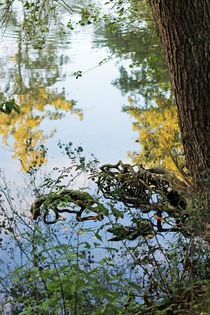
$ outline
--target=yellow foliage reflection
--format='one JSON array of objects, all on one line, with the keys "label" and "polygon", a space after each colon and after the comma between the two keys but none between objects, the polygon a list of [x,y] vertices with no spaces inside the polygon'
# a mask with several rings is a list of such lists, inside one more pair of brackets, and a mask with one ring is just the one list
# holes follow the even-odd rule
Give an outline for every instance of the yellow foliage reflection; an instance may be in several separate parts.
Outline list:
[{"label": "yellow foliage reflection", "polygon": [[21,164],[22,171],[28,171],[33,166],[38,166],[41,164],[46,162],[46,159],[43,150],[38,149],[38,145],[45,143],[46,139],[52,137],[56,130],[52,130],[48,133],[47,133],[40,129],[40,125],[43,120],[47,118],[52,120],[56,119],[60,119],[64,116],[64,112],[70,112],[78,115],[79,119],[82,120],[82,112],[78,110],[74,109],[74,100],[67,101],[63,94],[54,93],[45,88],[36,87],[25,94],[19,94],[17,103],[21,106],[21,113],[19,114],[13,111],[9,116],[0,112],[0,134],[2,135],[3,143],[7,146],[9,137],[13,137],[12,145],[14,151],[13,158],[18,159]]},{"label": "yellow foliage reflection", "polygon": [[126,111],[136,120],[133,124],[133,130],[138,132],[139,136],[136,141],[142,146],[140,153],[136,152],[128,153],[128,156],[132,158],[132,162],[145,165],[149,167],[156,165],[164,167],[179,175],[179,172],[176,164],[178,163],[179,167],[184,167],[184,162],[183,151],[177,117],[177,110],[171,95],[168,99],[159,94],[155,101],[156,105],[151,105],[148,109],[135,107],[132,102],[132,99],[129,98],[130,107]]}]

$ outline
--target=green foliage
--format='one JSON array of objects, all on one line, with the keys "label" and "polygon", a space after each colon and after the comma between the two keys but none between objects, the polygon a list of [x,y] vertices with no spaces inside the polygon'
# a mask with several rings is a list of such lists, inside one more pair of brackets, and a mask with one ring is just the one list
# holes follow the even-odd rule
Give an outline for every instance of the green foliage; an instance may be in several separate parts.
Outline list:
[{"label": "green foliage", "polygon": [[[92,246],[87,242],[77,242],[76,246],[64,244],[54,246],[47,248],[50,241],[49,237],[41,229],[37,229],[32,235],[28,235],[37,246],[36,250],[30,253],[35,257],[27,262],[27,266],[16,269],[10,277],[14,288],[21,286],[24,290],[20,296],[12,302],[18,302],[25,305],[20,314],[42,314],[46,311],[50,314],[57,314],[62,311],[65,314],[70,311],[79,314],[98,314],[118,312],[124,309],[120,304],[121,297],[118,292],[101,283],[108,281],[114,287],[116,285],[118,290],[123,288],[122,279],[122,274],[111,276],[103,269],[104,263],[102,262],[98,263],[94,262],[94,267],[90,267],[93,263],[86,255],[88,254],[82,248],[86,248]],[[38,247],[43,249],[38,251]]]},{"label": "green foliage", "polygon": [[18,104],[17,105],[14,98],[8,101],[4,101],[4,102],[0,104],[0,112],[8,114],[10,114],[12,110],[13,110],[19,114],[20,114],[21,110]]},{"label": "green foliage", "polygon": [[[135,212],[126,207],[120,208],[119,202],[114,201],[107,203],[97,194],[98,200],[111,210],[106,213],[105,223],[95,222],[89,225],[64,217],[54,225],[44,225],[41,218],[35,222],[29,217],[17,212],[13,203],[17,198],[12,197],[5,181],[0,185],[1,199],[0,207],[1,213],[2,230],[6,231],[7,238],[2,239],[2,245],[7,251],[7,257],[19,257],[13,249],[18,248],[21,258],[17,268],[8,268],[8,275],[0,279],[0,283],[6,290],[2,307],[8,303],[15,314],[148,314],[180,314],[197,314],[201,311],[205,311],[207,302],[204,303],[207,289],[208,265],[207,250],[204,242],[193,235],[187,240],[177,232],[172,243],[170,235],[163,243],[160,235],[156,235],[151,238],[147,235],[132,242],[128,240],[120,242],[116,245],[105,241],[104,229],[124,217],[134,223],[140,220],[138,211]],[[41,196],[50,192],[58,192],[73,184],[76,178],[84,172],[92,177],[96,171],[97,161],[94,157],[91,161],[84,160],[82,147],[73,148],[72,143],[63,146],[60,142],[59,146],[70,160],[71,167],[60,169],[56,168],[37,185],[36,178],[40,178],[40,168],[33,167],[27,174],[30,180],[29,185],[33,189],[36,196]],[[64,199],[62,207],[68,207]],[[156,220],[163,219],[156,216]]]},{"label": "green foliage", "polygon": [[[115,262],[112,255],[97,262],[92,252],[101,248],[102,242],[94,244],[90,241],[79,239],[86,233],[91,231],[84,228],[82,230],[71,221],[65,225],[69,226],[68,233],[76,233],[75,243],[61,243],[57,245],[52,245],[52,239],[57,235],[50,235],[40,227],[27,234],[28,241],[34,244],[31,254],[31,259],[24,265],[16,269],[8,277],[17,298],[9,298],[7,303],[12,304],[18,303],[22,306],[19,314],[42,314],[46,312],[50,314],[66,314],[70,313],[83,314],[120,314],[127,313],[131,314],[137,311],[141,314],[166,314],[163,312],[171,312],[171,314],[178,314],[182,312],[189,314],[189,308],[191,313],[198,314],[202,306],[206,293],[207,286],[205,271],[199,270],[195,260],[183,270],[182,266],[186,265],[186,255],[191,255],[193,250],[204,266],[205,262],[205,251],[201,252],[200,244],[185,243],[181,238],[178,243],[172,244],[169,250],[165,251],[165,261],[154,256],[155,248],[150,244],[145,252],[140,252],[140,248],[130,246],[126,254],[131,253],[136,257],[132,260],[136,267],[144,263],[145,269],[143,275],[132,281],[122,273],[113,268]],[[144,304],[137,302],[135,297],[142,296],[144,300]],[[117,253],[117,249],[111,248],[112,253]],[[106,246],[106,250],[111,250]],[[122,258],[124,253],[120,253]]]},{"label": "green foliage", "polygon": [[82,71],[79,70],[79,71],[73,73],[73,77],[74,75],[76,79],[79,79],[77,78],[82,77]]}]

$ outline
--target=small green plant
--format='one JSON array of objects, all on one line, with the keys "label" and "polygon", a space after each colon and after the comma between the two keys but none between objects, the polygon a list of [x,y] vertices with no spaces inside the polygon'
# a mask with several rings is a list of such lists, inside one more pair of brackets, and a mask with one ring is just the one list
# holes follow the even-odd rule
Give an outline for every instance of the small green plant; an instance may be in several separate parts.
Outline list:
[{"label": "small green plant", "polygon": [[[84,241],[80,241],[80,233],[85,233],[85,230],[77,229],[76,244],[61,244],[48,247],[52,242],[52,237],[39,227],[32,234],[27,236],[34,242],[34,247],[31,252],[31,259],[25,264],[16,270],[9,276],[13,289],[16,293],[17,298],[9,299],[6,303],[14,304],[19,303],[22,307],[20,314],[55,314],[121,314],[125,309],[126,305],[126,296],[123,296],[126,281],[121,273],[110,274],[106,260],[96,261],[90,250],[93,248],[90,242]],[[94,250],[100,245],[95,243]],[[139,290],[138,285],[134,288]],[[72,229],[72,222],[70,223]],[[69,230],[68,233],[73,232]]]},{"label": "small green plant", "polygon": [[7,101],[4,101],[4,102],[0,104],[0,112],[7,113],[5,114],[10,114],[13,109],[15,112],[19,113],[21,112],[20,108],[18,104],[17,105],[14,98]]}]

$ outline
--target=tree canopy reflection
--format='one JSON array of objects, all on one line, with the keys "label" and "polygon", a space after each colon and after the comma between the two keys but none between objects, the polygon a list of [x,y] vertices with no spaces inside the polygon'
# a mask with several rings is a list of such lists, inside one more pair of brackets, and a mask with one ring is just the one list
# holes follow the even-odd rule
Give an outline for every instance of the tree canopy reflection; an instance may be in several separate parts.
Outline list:
[{"label": "tree canopy reflection", "polygon": [[62,119],[68,112],[78,115],[79,119],[82,120],[82,112],[75,108],[75,101],[66,99],[65,91],[59,91],[53,86],[58,80],[62,80],[66,74],[61,71],[62,65],[68,62],[68,57],[61,55],[59,56],[56,46],[51,42],[47,43],[42,50],[36,50],[24,43],[21,31],[19,32],[17,52],[9,57],[13,66],[6,68],[6,61],[2,60],[1,67],[7,69],[7,74],[1,71],[2,85],[1,102],[15,96],[17,102],[21,108],[21,114],[13,112],[9,115],[0,112],[1,125],[0,130],[5,146],[9,144],[8,139],[13,138],[12,144],[14,153],[13,157],[20,160],[23,171],[27,171],[34,163],[38,164],[46,162],[42,152],[36,147],[40,144],[44,144],[46,140],[53,135],[56,131],[55,129],[48,132],[41,129],[40,125],[44,120],[49,119],[53,120]]},{"label": "tree canopy reflection", "polygon": [[[144,23],[138,25],[138,28],[134,23],[130,23],[126,28],[122,28],[120,24],[115,24],[115,30],[111,33],[109,24],[96,28],[95,35],[95,45],[100,47],[103,46],[108,46],[112,54],[114,54],[120,57],[119,65],[119,72],[120,76],[111,83],[120,90],[122,94],[128,96],[128,103],[122,108],[126,112],[136,121],[132,123],[133,130],[138,132],[138,137],[137,141],[141,147],[138,152],[128,152],[128,156],[132,158],[132,162],[149,166],[156,164],[172,170],[178,174],[176,165],[183,166],[183,152],[177,118],[176,107],[171,90],[168,74],[161,54],[159,40],[156,34],[150,12],[147,7],[138,4],[139,16],[145,15]],[[100,41],[101,36],[105,39]],[[174,159],[170,158],[173,154]]]}]

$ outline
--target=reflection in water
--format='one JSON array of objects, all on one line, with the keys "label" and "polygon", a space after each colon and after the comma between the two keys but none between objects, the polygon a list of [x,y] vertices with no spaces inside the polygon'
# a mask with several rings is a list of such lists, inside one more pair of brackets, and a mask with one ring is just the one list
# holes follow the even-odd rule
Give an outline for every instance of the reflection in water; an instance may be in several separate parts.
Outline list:
[{"label": "reflection in water", "polygon": [[117,26],[115,32],[111,33],[108,26],[97,27],[95,33],[95,40],[94,42],[96,47],[109,47],[111,53],[115,53],[120,57],[120,61],[128,61],[130,66],[119,65],[120,77],[113,81],[113,85],[121,90],[122,94],[126,94],[134,100],[137,103],[142,100],[142,96],[146,105],[157,96],[158,93],[163,93],[170,90],[169,78],[164,64],[159,45],[159,40],[155,32],[153,24],[148,27],[133,27],[132,24],[129,28],[122,30],[120,25]]},{"label": "reflection in water", "polygon": [[[146,7],[138,6],[139,16],[146,17],[143,24],[137,27],[135,22],[122,30],[121,25],[115,25],[115,31],[110,33],[110,24],[95,27],[95,34],[94,47],[109,47],[111,54],[117,56],[122,62],[119,69],[120,76],[111,83],[120,90],[122,94],[128,96],[129,106],[124,106],[124,110],[137,121],[133,124],[133,129],[139,131],[139,139],[135,142],[141,144],[141,152],[136,151],[127,155],[133,159],[133,163],[144,163],[149,166],[155,163],[175,170],[170,154],[174,149],[179,155],[182,150],[177,122],[175,105],[170,90],[170,85],[159,47],[159,41],[155,33],[150,13]],[[46,42],[42,50],[33,50],[28,43],[24,44],[25,34],[16,32],[18,44],[17,54],[10,54],[10,66],[7,74],[2,74],[3,83],[2,90],[2,96],[3,100],[15,95],[17,102],[21,105],[22,111],[20,115],[13,113],[9,116],[1,114],[2,123],[0,129],[5,145],[10,136],[14,138],[13,147],[15,152],[13,156],[21,161],[22,169],[26,171],[33,165],[35,159],[38,164],[45,162],[44,153],[37,149],[37,145],[42,144],[55,133],[55,129],[44,131],[40,126],[46,119],[62,120],[67,112],[76,113],[82,120],[82,112],[75,109],[73,100],[67,100],[64,90],[60,93],[55,87],[56,82],[63,82],[67,74],[61,71],[69,61],[69,57],[59,53],[55,41],[58,37]],[[66,42],[65,33],[62,33],[64,43]],[[17,25],[17,20],[13,19],[13,24]],[[182,156],[177,160],[182,163]]]},{"label": "reflection in water", "polygon": [[52,136],[56,131],[56,129],[47,132],[42,130],[40,125],[45,119],[56,120],[61,119],[69,112],[78,115],[80,120],[82,119],[82,112],[75,108],[75,101],[66,99],[64,91],[58,92],[53,86],[58,80],[62,80],[63,75],[60,70],[63,65],[68,62],[68,58],[62,55],[58,57],[55,45],[51,42],[46,45],[43,50],[31,50],[24,42],[20,31],[18,39],[18,46],[17,53],[8,57],[11,65],[7,71],[1,73],[2,85],[1,102],[15,95],[17,103],[21,106],[21,114],[13,112],[9,115],[0,113],[0,118],[1,122],[0,129],[4,144],[8,145],[7,139],[13,138],[12,144],[14,152],[13,157],[20,161],[22,170],[26,171],[36,163],[36,165],[46,162],[43,151],[37,148],[37,145],[45,143],[45,140]]},{"label": "reflection in water", "polygon": [[[128,152],[128,156],[131,158],[133,163],[146,165],[149,167],[155,164],[162,166],[177,172],[177,162],[181,168],[184,165],[183,152],[177,118],[177,113],[167,73],[160,50],[159,40],[155,32],[153,22],[148,11],[144,26],[137,26],[132,25],[126,29],[122,30],[120,25],[117,26],[114,33],[110,33],[109,25],[96,28],[95,35],[95,45],[98,47],[108,46],[112,53],[117,53],[121,60],[127,60],[129,65],[119,65],[119,72],[120,76],[111,83],[120,90],[122,94],[128,96],[128,106],[123,106],[123,111],[127,112],[136,121],[132,123],[133,130],[138,132],[139,135],[136,141],[141,147],[140,151]],[[139,15],[143,9],[145,14],[145,8],[139,7]],[[97,39],[103,37],[103,42]]]},{"label": "reflection in water", "polygon": [[155,106],[152,105],[147,109],[134,106],[132,101],[130,98],[130,106],[124,109],[136,120],[133,124],[133,130],[138,132],[138,138],[136,141],[141,144],[142,148],[140,153],[136,152],[128,153],[132,159],[133,163],[146,165],[149,167],[156,165],[160,165],[165,168],[171,170],[179,175],[177,164],[180,167],[184,166],[183,153],[179,128],[178,129],[177,113],[176,106],[174,103],[172,96],[168,99],[160,95],[155,98]]},{"label": "reflection in water", "polygon": [[[132,131],[129,125],[129,117],[120,112],[124,101],[119,92],[109,84],[117,71],[113,61],[107,62],[101,69],[95,67],[107,54],[106,49],[91,49],[91,44],[93,29],[90,25],[86,30],[75,30],[71,33],[59,34],[59,27],[55,26],[48,36],[44,47],[40,50],[34,49],[33,44],[25,40],[25,33],[15,26],[19,23],[15,12],[14,17],[8,27],[0,54],[0,63],[3,70],[1,74],[1,101],[15,97],[17,103],[23,108],[19,116],[14,113],[8,118],[5,114],[0,117],[3,122],[1,126],[1,132],[5,146],[11,144],[16,158],[21,160],[23,170],[27,170],[33,163],[34,156],[39,155],[35,146],[45,142],[48,149],[52,152],[49,159],[56,154],[57,147],[55,143],[60,139],[64,142],[73,141],[74,144],[81,144],[87,152],[93,152],[103,164],[108,160],[113,163],[119,159],[128,160],[125,152],[138,146],[134,143]],[[72,76],[72,72],[80,70],[84,71],[95,68],[76,81]],[[8,157],[4,158],[2,153],[2,160],[1,167],[8,168]],[[78,106],[82,111],[76,110],[73,99],[78,100]],[[10,161],[11,166],[17,169],[19,165]],[[73,114],[71,118],[69,113],[76,114],[80,118],[75,120]],[[55,126],[58,132],[52,137]],[[32,145],[34,153],[29,149],[28,144]],[[83,116],[83,109],[85,113],[85,119],[80,123]],[[90,112],[87,108],[98,108]],[[55,118],[56,122],[48,121]],[[44,159],[40,155],[40,162]],[[32,140],[28,142],[29,136]]]},{"label": "reflection in water", "polygon": [[[40,129],[41,122],[45,119],[61,119],[65,112],[74,112],[74,102],[72,101],[66,101],[62,94],[54,94],[47,89],[37,87],[37,89],[34,89],[25,94],[20,94],[18,100],[21,107],[21,114],[14,113],[7,115],[0,113],[1,119],[0,132],[3,138],[4,144],[8,146],[7,139],[9,136],[13,136],[14,141],[13,145],[14,153],[13,157],[18,158],[24,171],[27,171],[33,163],[36,156],[41,154],[35,149],[37,145],[41,143],[44,144],[46,139],[52,136],[56,130],[51,130],[48,134]],[[82,117],[80,112],[75,111],[81,119]],[[36,159],[37,163],[40,164],[40,158]],[[30,146],[27,139],[31,139]]]}]

